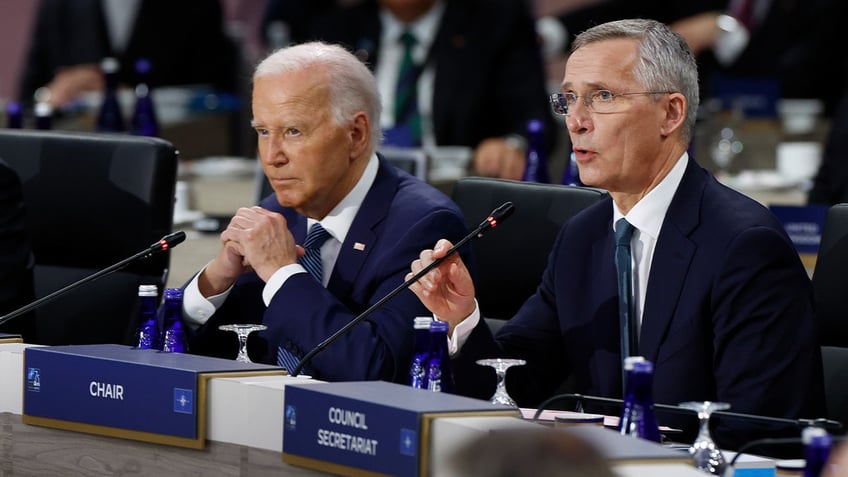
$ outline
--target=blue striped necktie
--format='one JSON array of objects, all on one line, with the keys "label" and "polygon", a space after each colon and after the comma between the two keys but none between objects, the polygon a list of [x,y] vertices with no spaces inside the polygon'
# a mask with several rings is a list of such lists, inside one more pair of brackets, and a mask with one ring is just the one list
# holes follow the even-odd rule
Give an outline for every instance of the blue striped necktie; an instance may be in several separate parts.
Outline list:
[{"label": "blue striped necktie", "polygon": [[[325,241],[330,238],[330,235],[317,221],[310,229],[303,244],[302,245],[306,252],[304,256],[300,257],[299,262],[307,271],[319,284],[323,284],[322,279],[322,273],[321,248]],[[279,346],[277,353],[277,365],[290,371],[295,368],[300,360],[287,350],[283,346]]]},{"label": "blue striped necktie", "polygon": [[[623,217],[616,222],[615,235],[616,240],[615,261],[617,275],[619,302],[620,334],[621,356],[622,361],[634,353],[638,353],[637,328],[633,299],[632,282],[632,263],[630,242],[635,228]],[[622,363],[623,387],[625,383],[626,374]]]},{"label": "blue striped necktie", "polygon": [[321,248],[324,243],[331,236],[317,221],[310,229],[302,246],[305,250],[305,255],[299,258],[299,263],[320,283],[322,283],[323,274],[321,256]]},{"label": "blue striped necktie", "polygon": [[418,107],[417,83],[420,71],[413,58],[413,51],[417,41],[414,35],[406,30],[399,38],[403,46],[403,53],[399,69],[395,93],[394,115],[396,127],[404,127],[408,129],[411,144],[408,146],[419,146],[421,142],[421,119]]}]

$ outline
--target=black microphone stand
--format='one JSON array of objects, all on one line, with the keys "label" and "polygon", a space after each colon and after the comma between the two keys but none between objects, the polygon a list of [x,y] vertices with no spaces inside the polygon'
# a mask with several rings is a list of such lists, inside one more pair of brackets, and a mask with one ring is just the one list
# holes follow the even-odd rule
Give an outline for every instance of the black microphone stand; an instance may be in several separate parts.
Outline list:
[{"label": "black microphone stand", "polygon": [[512,202],[506,202],[496,209],[472,232],[457,243],[442,257],[434,261],[387,294],[381,299],[345,325],[314,348],[303,357],[293,370],[288,373],[292,376],[297,376],[302,370],[305,364],[309,362],[314,356],[331,344],[353,327],[381,307],[388,301],[402,291],[406,289],[457,251],[461,247],[472,239],[482,237],[487,230],[495,227],[513,213],[514,209]]},{"label": "black microphone stand", "polygon": [[185,233],[181,231],[177,231],[164,237],[157,242],[151,245],[146,249],[141,251],[136,254],[82,279],[41,298],[34,301],[4,316],[0,317],[0,325],[14,318],[39,307],[55,299],[69,291],[87,283],[91,282],[103,276],[124,268],[133,262],[137,260],[149,257],[156,253],[165,251],[177,245],[185,240]]}]

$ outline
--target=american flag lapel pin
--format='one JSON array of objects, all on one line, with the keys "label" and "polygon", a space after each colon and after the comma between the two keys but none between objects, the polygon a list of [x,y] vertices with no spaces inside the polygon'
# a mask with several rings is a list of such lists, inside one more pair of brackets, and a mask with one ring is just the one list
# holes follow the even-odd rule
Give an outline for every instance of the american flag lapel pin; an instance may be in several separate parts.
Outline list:
[{"label": "american flag lapel pin", "polygon": [[364,251],[366,246],[364,243],[359,242],[355,242],[353,246],[354,249],[358,251]]}]

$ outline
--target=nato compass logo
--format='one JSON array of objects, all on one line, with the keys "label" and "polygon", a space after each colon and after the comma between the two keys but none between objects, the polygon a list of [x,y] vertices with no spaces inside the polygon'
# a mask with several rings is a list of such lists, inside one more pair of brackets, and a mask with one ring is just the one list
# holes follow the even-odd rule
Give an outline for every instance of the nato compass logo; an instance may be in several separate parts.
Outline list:
[{"label": "nato compass logo", "polygon": [[174,388],[174,393],[173,412],[178,413],[193,414],[193,391],[190,389],[178,388]]},{"label": "nato compass logo", "polygon": [[404,428],[400,428],[400,454],[402,455],[415,457],[417,448],[417,434],[415,430]]},{"label": "nato compass logo", "polygon": [[285,414],[284,418],[285,428],[288,430],[296,430],[296,409],[294,405],[288,404],[285,408]]},{"label": "nato compass logo", "polygon": [[26,387],[27,391],[36,392],[40,392],[40,368],[27,367],[27,372]]}]

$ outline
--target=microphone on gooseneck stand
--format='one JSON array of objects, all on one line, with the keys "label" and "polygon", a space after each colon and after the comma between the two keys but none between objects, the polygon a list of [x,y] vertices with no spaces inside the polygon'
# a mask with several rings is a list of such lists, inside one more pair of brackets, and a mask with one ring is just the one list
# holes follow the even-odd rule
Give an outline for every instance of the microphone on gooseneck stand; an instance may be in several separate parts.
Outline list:
[{"label": "microphone on gooseneck stand", "polygon": [[481,238],[487,231],[496,227],[505,220],[513,213],[515,208],[512,202],[506,202],[497,208],[473,231],[450,248],[443,257],[435,260],[390,292],[377,302],[345,325],[306,354],[289,374],[296,377],[308,362],[317,354],[345,334],[352,328],[382,306],[393,297],[413,284],[446,259],[458,251],[461,247],[474,238]]},{"label": "microphone on gooseneck stand", "polygon": [[124,268],[135,261],[149,257],[158,253],[164,252],[183,242],[187,235],[182,231],[177,231],[165,236],[145,249],[121,261],[58,290],[52,293],[34,301],[6,315],[0,317],[0,325],[14,318],[37,308],[50,302],[69,291],[103,276]]}]

